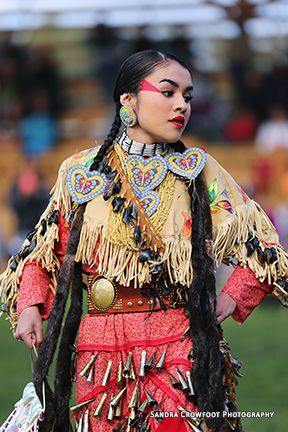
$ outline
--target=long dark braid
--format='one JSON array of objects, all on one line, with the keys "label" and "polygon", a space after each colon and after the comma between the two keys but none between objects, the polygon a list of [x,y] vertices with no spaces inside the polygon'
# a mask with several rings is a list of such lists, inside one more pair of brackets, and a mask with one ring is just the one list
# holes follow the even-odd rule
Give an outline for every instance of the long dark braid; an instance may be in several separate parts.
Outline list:
[{"label": "long dark braid", "polygon": [[[71,348],[75,341],[81,318],[82,310],[82,267],[80,263],[76,263],[73,281],[71,291],[71,305],[65,323],[59,348],[56,370],[55,381],[55,421],[54,432],[69,432],[70,428],[69,413],[69,403],[71,395],[71,387],[72,389],[70,363],[71,365],[72,352]],[[116,111],[114,120],[109,133],[94,159],[90,171],[98,169],[107,152],[112,145],[119,131],[121,124],[119,113],[120,104],[116,104]]]},{"label": "long dark braid", "polygon": [[48,372],[54,355],[59,335],[61,331],[61,326],[63,318],[68,295],[75,271],[75,257],[82,227],[85,205],[81,205],[76,212],[72,224],[69,237],[67,244],[67,248],[64,262],[61,268],[55,297],[50,314],[48,323],[43,342],[40,348],[38,358],[33,368],[33,380],[39,399],[42,400],[42,388],[43,382],[45,383],[46,407],[44,422],[40,426],[40,432],[50,432],[52,428],[55,418],[55,401],[51,390],[48,384],[47,379]]},{"label": "long dark braid", "polygon": [[[193,280],[189,295],[188,307],[189,305],[190,332],[193,344],[193,354],[194,358],[193,375],[193,380],[198,398],[198,407],[200,411],[209,412],[213,412],[217,411],[222,413],[224,409],[224,390],[221,382],[222,372],[221,354],[219,347],[219,336],[216,317],[216,297],[214,267],[214,262],[212,252],[212,226],[207,187],[203,171],[196,179],[195,184],[190,186],[189,191],[191,198],[192,226],[192,254]],[[215,432],[221,429],[222,419],[214,418],[216,419],[207,419],[207,423]]]},{"label": "long dark braid", "polygon": [[[193,381],[198,398],[197,403],[200,412],[224,412],[224,390],[221,382],[222,374],[222,361],[219,346],[219,335],[216,316],[216,294],[214,270],[214,262],[212,248],[212,223],[209,204],[208,190],[203,170],[189,187],[189,192],[191,199],[192,231],[192,255],[193,281],[189,291],[188,305],[190,325],[190,333],[193,345]],[[221,429],[222,418],[217,419],[207,419],[207,424],[212,428],[213,432]],[[183,142],[179,141],[173,145],[175,151],[183,153],[186,149]]]},{"label": "long dark braid", "polygon": [[115,111],[116,109],[114,120],[112,124],[111,128],[103,144],[100,148],[97,154],[94,158],[92,165],[90,167],[90,171],[94,170],[98,170],[100,165],[107,153],[110,147],[112,146],[115,139],[116,138],[121,126],[121,121],[120,117],[119,112],[121,106],[120,102],[119,102],[115,104]]}]

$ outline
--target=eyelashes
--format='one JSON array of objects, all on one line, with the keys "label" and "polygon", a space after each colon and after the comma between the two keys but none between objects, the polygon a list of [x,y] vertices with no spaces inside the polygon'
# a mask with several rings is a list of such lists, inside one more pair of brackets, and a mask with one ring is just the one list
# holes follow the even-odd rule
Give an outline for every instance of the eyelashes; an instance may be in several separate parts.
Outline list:
[{"label": "eyelashes", "polygon": [[[166,97],[172,97],[174,94],[175,93],[171,90],[164,90],[160,92]],[[193,97],[192,95],[188,95],[184,96],[184,99],[186,103],[188,103],[192,101]]]}]

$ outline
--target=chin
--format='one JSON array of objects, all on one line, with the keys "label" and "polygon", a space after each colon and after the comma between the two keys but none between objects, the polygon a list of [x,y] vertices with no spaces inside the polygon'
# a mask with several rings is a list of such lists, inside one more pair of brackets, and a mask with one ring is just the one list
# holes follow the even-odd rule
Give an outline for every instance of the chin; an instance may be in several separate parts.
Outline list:
[{"label": "chin", "polygon": [[182,135],[183,135],[183,131],[180,132],[172,133],[171,132],[168,136],[168,133],[166,138],[165,136],[164,142],[169,143],[167,144],[172,144],[176,142],[181,139]]}]

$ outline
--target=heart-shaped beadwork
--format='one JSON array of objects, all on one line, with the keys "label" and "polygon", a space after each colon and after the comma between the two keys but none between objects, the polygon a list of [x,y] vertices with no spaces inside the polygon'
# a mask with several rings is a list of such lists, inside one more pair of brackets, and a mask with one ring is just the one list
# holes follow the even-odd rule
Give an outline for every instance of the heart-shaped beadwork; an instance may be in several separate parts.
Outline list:
[{"label": "heart-shaped beadwork", "polygon": [[89,201],[97,196],[103,192],[107,182],[105,176],[97,171],[90,171],[83,165],[75,165],[68,170],[67,180],[67,184],[70,192],[73,199],[76,203],[81,204]]},{"label": "heart-shaped beadwork", "polygon": [[142,193],[139,199],[141,205],[143,209],[146,213],[149,218],[156,211],[158,207],[160,202],[160,198],[158,194],[154,191],[148,191]]},{"label": "heart-shaped beadwork", "polygon": [[165,177],[167,172],[167,165],[165,160],[161,157],[157,156],[151,157],[145,160],[142,156],[134,155],[129,155],[126,161],[126,169],[127,173],[130,183],[139,199],[143,191],[150,191],[156,188],[162,181]]},{"label": "heart-shaped beadwork", "polygon": [[169,154],[165,157],[169,169],[176,174],[183,177],[190,179],[195,179],[205,166],[206,160],[206,156],[205,152],[201,149],[197,148],[189,148],[183,154],[176,152]]}]

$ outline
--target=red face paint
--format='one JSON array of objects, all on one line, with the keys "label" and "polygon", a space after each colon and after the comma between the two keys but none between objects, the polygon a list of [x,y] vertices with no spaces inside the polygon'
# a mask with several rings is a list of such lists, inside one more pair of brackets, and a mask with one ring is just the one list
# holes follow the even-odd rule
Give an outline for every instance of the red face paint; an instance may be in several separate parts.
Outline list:
[{"label": "red face paint", "polygon": [[140,91],[146,91],[159,92],[160,94],[160,90],[159,90],[153,85],[144,79],[140,85],[139,90]]}]

